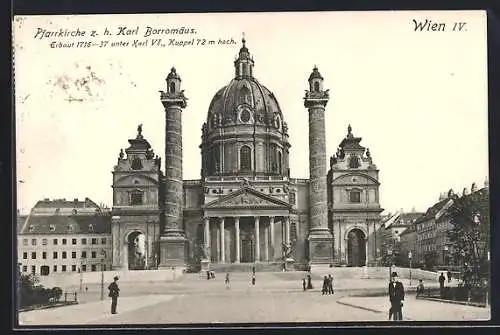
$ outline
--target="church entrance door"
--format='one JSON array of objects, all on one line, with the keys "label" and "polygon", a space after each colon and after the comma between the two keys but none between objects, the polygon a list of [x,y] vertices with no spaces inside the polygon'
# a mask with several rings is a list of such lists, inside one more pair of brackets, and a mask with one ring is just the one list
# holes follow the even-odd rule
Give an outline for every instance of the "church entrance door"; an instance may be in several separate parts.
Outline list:
[{"label": "church entrance door", "polygon": [[246,263],[252,263],[254,260],[254,240],[249,237],[243,237],[241,241],[241,262]]},{"label": "church entrance door", "polygon": [[347,252],[348,258],[348,266],[364,266],[366,262],[366,249],[365,242],[366,244],[365,235],[360,229],[352,229],[348,234]]}]

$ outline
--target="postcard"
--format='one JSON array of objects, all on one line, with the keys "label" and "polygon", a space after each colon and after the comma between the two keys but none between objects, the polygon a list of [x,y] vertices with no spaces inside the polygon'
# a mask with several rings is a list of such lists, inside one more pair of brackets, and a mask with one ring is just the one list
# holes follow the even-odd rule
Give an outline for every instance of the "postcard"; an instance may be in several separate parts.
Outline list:
[{"label": "postcard", "polygon": [[17,16],[13,20],[13,44],[17,177],[17,307],[20,326],[135,325],[219,324],[343,322],[474,321],[490,319],[490,273],[486,26],[486,11],[369,11],[365,12],[295,12]]}]

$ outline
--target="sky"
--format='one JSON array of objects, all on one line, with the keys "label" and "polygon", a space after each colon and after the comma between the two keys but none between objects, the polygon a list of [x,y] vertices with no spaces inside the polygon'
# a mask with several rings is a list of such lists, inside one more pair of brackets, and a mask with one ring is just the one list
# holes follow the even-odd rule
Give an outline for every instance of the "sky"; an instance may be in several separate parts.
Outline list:
[{"label": "sky", "polygon": [[[474,182],[481,187],[488,175],[486,15],[483,11],[431,12],[389,12],[236,13],[204,14],[36,16],[14,18],[14,62],[18,209],[25,213],[39,200],[46,198],[88,198],[112,207],[112,171],[121,148],[128,147],[128,139],[135,137],[137,126],[143,123],[143,134],[158,155],[164,157],[165,115],[158,91],[166,89],[165,79],[173,65],[181,77],[188,103],[183,113],[183,179],[200,179],[200,162],[201,129],[213,96],[234,77],[233,62],[239,50],[243,33],[255,62],[254,76],[276,96],[288,125],[291,145],[290,158],[291,178],[309,178],[307,116],[303,101],[309,75],[316,64],[324,79],[324,88],[330,90],[330,101],[326,107],[327,161],[346,134],[350,123],[354,135],[362,138],[362,145],[368,148],[379,171],[381,206],[389,213],[400,209],[424,211],[438,200],[440,193],[453,189],[460,192]],[[415,31],[414,21],[444,23],[446,31]],[[133,47],[133,40],[143,41],[147,27],[165,31],[150,37],[146,47]],[[70,37],[46,36],[63,29],[86,31],[86,36]],[[120,26],[138,30],[138,35],[117,35]],[[170,37],[180,41],[194,41],[194,45],[168,46]],[[52,48],[52,42],[74,43],[72,47]],[[467,22],[462,31],[452,31],[454,22]],[[182,28],[195,33],[171,34],[171,30]],[[161,38],[164,47],[151,46],[152,39]],[[237,44],[218,44],[219,40],[235,40]],[[95,46],[87,47],[77,42],[93,42]],[[113,41],[130,45],[112,46]],[[103,35],[106,28],[112,35]]]}]

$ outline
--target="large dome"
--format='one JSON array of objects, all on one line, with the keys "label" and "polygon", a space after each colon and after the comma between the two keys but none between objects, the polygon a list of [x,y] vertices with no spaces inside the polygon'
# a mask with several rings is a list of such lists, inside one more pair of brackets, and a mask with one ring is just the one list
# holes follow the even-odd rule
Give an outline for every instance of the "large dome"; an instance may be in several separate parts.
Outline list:
[{"label": "large dome", "polygon": [[202,176],[225,175],[288,175],[288,151],[289,147],[287,127],[278,103],[273,93],[257,81],[253,76],[253,70],[254,62],[243,40],[243,45],[239,52],[239,57],[234,61],[235,75],[228,85],[217,91],[209,106],[207,120],[202,129]]},{"label": "large dome", "polygon": [[223,117],[221,121],[225,124],[251,123],[255,120],[256,124],[271,124],[276,123],[279,131],[282,125],[283,116],[278,103],[272,92],[258,82],[255,78],[251,77],[248,78],[243,77],[233,79],[228,85],[219,90],[211,101],[208,113],[207,122],[210,128],[216,124],[217,118]]}]

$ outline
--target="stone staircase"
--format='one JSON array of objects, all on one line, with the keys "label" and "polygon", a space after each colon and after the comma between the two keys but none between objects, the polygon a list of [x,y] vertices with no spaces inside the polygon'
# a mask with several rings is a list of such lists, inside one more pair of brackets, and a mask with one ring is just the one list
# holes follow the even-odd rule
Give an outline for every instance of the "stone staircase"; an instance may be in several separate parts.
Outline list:
[{"label": "stone staircase", "polygon": [[223,264],[219,263],[214,263],[210,264],[210,270],[216,273],[235,272],[245,272],[249,273],[252,272],[252,268],[255,267],[256,272],[277,272],[282,271],[283,267],[283,262],[260,262],[258,263],[227,263]]}]

